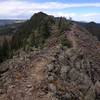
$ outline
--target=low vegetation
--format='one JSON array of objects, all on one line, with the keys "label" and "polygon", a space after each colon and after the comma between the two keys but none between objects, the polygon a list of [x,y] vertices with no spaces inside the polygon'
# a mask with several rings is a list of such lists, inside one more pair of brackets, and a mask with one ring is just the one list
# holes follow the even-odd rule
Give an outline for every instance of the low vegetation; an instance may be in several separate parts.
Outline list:
[{"label": "low vegetation", "polygon": [[65,37],[61,39],[62,48],[63,47],[68,47],[68,48],[72,47],[71,41],[70,41],[66,38]]}]

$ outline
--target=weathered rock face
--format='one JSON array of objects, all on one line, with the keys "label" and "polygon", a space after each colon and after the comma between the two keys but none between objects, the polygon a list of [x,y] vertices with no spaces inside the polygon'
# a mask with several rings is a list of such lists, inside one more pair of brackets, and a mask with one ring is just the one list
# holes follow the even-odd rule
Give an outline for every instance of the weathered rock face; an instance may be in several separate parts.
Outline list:
[{"label": "weathered rock face", "polygon": [[[62,51],[60,55],[58,55],[58,59],[56,59],[53,63],[52,61],[52,65],[54,65],[54,69],[52,70],[48,70],[49,76],[48,74],[48,78],[49,82],[53,85],[53,87],[55,86],[54,90],[50,86],[51,92],[52,90],[57,97],[59,99],[64,100],[62,99],[67,100],[70,96],[70,99],[68,100],[95,100],[95,92],[92,80],[91,79],[88,75],[87,71],[91,69],[86,70],[85,67],[89,67],[88,62],[89,64],[89,60],[82,58],[80,58],[80,54],[78,50],[77,49],[77,53],[74,52],[76,54],[71,55],[67,55],[69,54],[66,50],[66,53],[65,51],[62,59],[59,57],[61,56],[63,52]],[[70,53],[73,52],[74,51],[72,50],[71,49]],[[78,53],[79,53],[79,55],[75,55]],[[51,78],[52,75],[52,80]],[[56,87],[56,92],[55,90]]]},{"label": "weathered rock face", "polygon": [[[66,32],[63,34],[66,38],[70,40],[73,46],[69,48],[68,47],[64,47],[59,43],[61,42],[57,42],[54,44],[55,39],[50,38],[52,39],[52,40],[51,46],[47,46],[43,50],[35,52],[34,51],[27,54],[28,53],[20,53],[23,55],[18,55],[18,57],[14,57],[13,59],[7,61],[0,65],[0,100],[100,100],[100,53],[99,42],[93,37],[88,33],[84,33],[88,31],[81,29],[75,25],[73,25],[70,31]],[[54,45],[52,45],[53,42]],[[49,41],[48,44],[49,45]]]}]

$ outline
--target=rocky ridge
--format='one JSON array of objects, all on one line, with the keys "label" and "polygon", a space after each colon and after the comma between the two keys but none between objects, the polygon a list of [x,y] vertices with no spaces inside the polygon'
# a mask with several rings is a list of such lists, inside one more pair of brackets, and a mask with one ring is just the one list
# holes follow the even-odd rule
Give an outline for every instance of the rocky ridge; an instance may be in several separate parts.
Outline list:
[{"label": "rocky ridge", "polygon": [[[20,53],[16,56],[0,65],[0,100],[100,100],[100,42],[83,28],[75,24],[73,24],[70,30],[66,31],[58,37],[53,36],[55,37],[50,38],[50,42],[48,38],[46,45],[42,50],[32,51],[30,53],[22,52]],[[60,41],[60,37],[64,37],[70,41],[72,45],[70,48],[66,46],[62,46],[62,45]]]}]

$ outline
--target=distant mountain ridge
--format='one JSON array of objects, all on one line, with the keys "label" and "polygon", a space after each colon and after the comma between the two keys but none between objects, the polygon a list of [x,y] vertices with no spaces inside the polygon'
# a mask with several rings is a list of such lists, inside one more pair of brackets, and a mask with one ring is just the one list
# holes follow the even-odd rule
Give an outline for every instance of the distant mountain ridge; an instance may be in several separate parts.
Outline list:
[{"label": "distant mountain ridge", "polygon": [[10,24],[19,23],[25,21],[23,20],[16,20],[4,19],[0,19],[0,26],[2,26]]}]

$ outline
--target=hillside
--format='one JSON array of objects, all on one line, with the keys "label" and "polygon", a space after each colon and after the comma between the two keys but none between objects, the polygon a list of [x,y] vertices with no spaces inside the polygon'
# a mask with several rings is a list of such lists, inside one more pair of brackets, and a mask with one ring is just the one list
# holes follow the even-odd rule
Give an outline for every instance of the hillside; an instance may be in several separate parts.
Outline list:
[{"label": "hillside", "polygon": [[98,38],[99,41],[100,39],[100,24],[99,23],[91,22],[87,23],[83,22],[77,22],[77,23],[87,29],[90,33]]},{"label": "hillside", "polygon": [[[65,31],[63,30],[68,30],[68,28],[70,25],[69,26],[70,22],[71,21],[68,21],[64,18],[62,17],[58,18],[54,18],[53,16],[45,14],[45,13],[40,12],[35,14],[31,17],[31,19],[22,24],[22,25],[16,33],[15,36],[16,39],[16,36],[19,41],[17,41],[20,45],[21,43],[21,48],[22,46],[26,47],[26,45],[31,45],[35,47],[39,47],[44,44],[45,40],[48,38],[57,30],[56,34],[57,33],[60,34],[58,33]],[[23,37],[23,41],[22,39]],[[16,43],[15,45],[17,45]],[[19,45],[18,46],[19,48]]]},{"label": "hillside", "polygon": [[[83,27],[71,21],[61,17],[60,18],[56,18],[52,16],[39,12],[32,16],[30,20],[21,25],[19,29],[13,37],[17,39],[13,43],[17,45],[16,53],[13,57],[12,59],[9,59],[0,64],[0,100],[100,100],[100,41],[90,33]],[[13,49],[15,49],[14,46]]]},{"label": "hillside", "polygon": [[[41,12],[34,14],[31,18],[31,19],[24,22],[16,25],[17,24],[10,25],[10,27],[2,29],[0,34],[4,36],[4,41],[0,47],[0,62],[2,62],[7,59],[12,57],[16,52],[19,49],[25,49],[23,50],[27,51],[34,47],[35,48],[40,48],[44,47],[45,42],[50,36],[56,32],[56,34],[62,33],[63,32],[69,28],[71,24],[71,21],[69,21],[62,17],[58,18],[56,18],[54,17]],[[9,36],[10,34],[11,38],[9,38]],[[5,36],[7,34],[8,36]],[[7,40],[11,39],[10,40],[10,41]],[[5,49],[6,46],[6,51]],[[5,38],[6,37],[8,38]],[[2,42],[2,39],[1,40]]]},{"label": "hillside", "polygon": [[11,48],[12,42],[11,44],[14,35],[15,35],[17,30],[19,30],[19,26],[21,26],[23,22],[18,23],[20,22],[16,23],[14,23],[1,26],[0,27],[0,63],[7,59],[12,57],[13,55],[13,49]]}]

